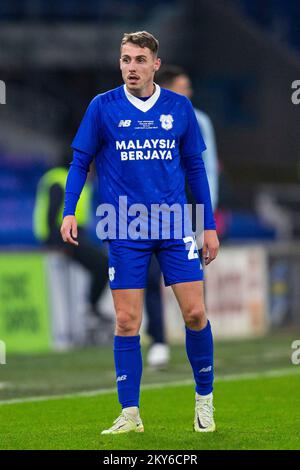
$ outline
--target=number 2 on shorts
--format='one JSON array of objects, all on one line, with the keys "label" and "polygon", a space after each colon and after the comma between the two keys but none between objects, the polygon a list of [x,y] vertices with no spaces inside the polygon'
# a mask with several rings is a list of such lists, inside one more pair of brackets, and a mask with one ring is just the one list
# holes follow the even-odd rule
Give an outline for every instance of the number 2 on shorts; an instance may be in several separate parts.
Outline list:
[{"label": "number 2 on shorts", "polygon": [[186,244],[190,243],[188,255],[188,259],[190,260],[198,258],[198,251],[196,243],[196,241],[192,236],[188,236],[184,238],[183,237],[183,242]]}]

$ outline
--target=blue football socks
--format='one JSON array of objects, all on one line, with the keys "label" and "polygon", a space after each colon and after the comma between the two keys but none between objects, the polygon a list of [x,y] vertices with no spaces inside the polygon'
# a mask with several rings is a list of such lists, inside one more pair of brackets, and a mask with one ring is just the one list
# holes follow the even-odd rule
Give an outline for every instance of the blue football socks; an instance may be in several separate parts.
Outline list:
[{"label": "blue football socks", "polygon": [[201,395],[207,395],[211,393],[213,389],[213,380],[214,376],[213,365],[213,341],[210,323],[209,320],[205,328],[199,331],[192,330],[186,327],[186,349],[189,360],[192,367],[196,385],[196,392]]},{"label": "blue football socks", "polygon": [[142,359],[140,343],[140,335],[136,336],[114,336],[114,355],[116,374],[117,385],[119,401],[123,408],[135,406],[139,406],[140,385],[142,373]]}]

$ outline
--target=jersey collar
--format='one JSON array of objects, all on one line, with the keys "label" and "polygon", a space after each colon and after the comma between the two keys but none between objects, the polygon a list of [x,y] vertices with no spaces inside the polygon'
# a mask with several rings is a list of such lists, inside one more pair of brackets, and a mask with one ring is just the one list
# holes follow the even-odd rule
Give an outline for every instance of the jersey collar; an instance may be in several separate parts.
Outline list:
[{"label": "jersey collar", "polygon": [[160,95],[161,90],[159,85],[155,83],[155,91],[153,95],[145,101],[143,101],[129,93],[127,89],[125,83],[123,86],[125,94],[127,98],[131,103],[133,105],[138,109],[143,112],[147,112],[148,111],[154,106],[158,99]]}]

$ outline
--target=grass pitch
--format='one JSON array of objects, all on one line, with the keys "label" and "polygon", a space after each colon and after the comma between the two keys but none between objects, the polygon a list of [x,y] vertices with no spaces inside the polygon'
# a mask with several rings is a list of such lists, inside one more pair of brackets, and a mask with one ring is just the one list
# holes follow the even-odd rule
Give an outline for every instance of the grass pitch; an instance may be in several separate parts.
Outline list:
[{"label": "grass pitch", "polygon": [[145,428],[144,434],[131,433],[127,435],[100,436],[100,431],[111,425],[118,412],[116,393],[90,397],[78,397],[28,403],[8,404],[0,407],[1,425],[1,449],[62,449],[135,450],[140,449],[163,450],[238,449],[300,449],[300,429],[300,374],[282,376],[217,382],[215,388],[215,400],[217,432],[209,434],[200,434],[193,431],[194,394],[192,386],[166,386],[162,388],[142,391],[141,398],[141,413]]},{"label": "grass pitch", "polygon": [[[7,365],[1,366],[0,384],[2,384],[0,403],[0,449],[33,449],[160,450],[243,449],[300,449],[300,366],[293,366],[290,361],[291,344],[296,334],[266,338],[259,340],[216,344],[216,378],[214,398],[217,432],[210,434],[201,434],[193,432],[194,398],[193,384],[171,385],[172,381],[191,380],[191,372],[182,346],[172,348],[172,362],[168,370],[162,373],[144,370],[143,384],[151,384],[151,389],[143,388],[141,394],[141,414],[145,428],[145,434],[131,433],[127,435],[101,436],[100,431],[110,426],[120,411],[116,393],[109,390],[114,384],[111,350],[103,348],[58,354],[8,357]],[[88,392],[100,389],[102,393],[88,396]],[[86,391],[86,395],[78,396],[81,391]],[[68,397],[64,393],[75,394]],[[155,388],[154,383],[161,384]]]}]

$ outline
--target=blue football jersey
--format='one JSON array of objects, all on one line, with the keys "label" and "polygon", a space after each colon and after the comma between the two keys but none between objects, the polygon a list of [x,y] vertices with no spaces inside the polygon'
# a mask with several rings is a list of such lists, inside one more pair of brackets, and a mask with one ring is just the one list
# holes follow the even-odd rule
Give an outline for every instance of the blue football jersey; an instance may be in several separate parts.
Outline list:
[{"label": "blue football jersey", "polygon": [[95,157],[96,166],[99,182],[100,203],[108,203],[114,205],[118,217],[119,196],[127,196],[128,206],[138,203],[150,208],[151,204],[166,204],[170,206],[176,203],[182,205],[186,203],[185,186],[185,167],[195,158],[202,159],[201,154],[206,148],[191,103],[186,97],[162,88],[157,85],[155,93],[145,101],[131,95],[124,85],[96,96],[89,105],[72,144],[72,148]]}]

